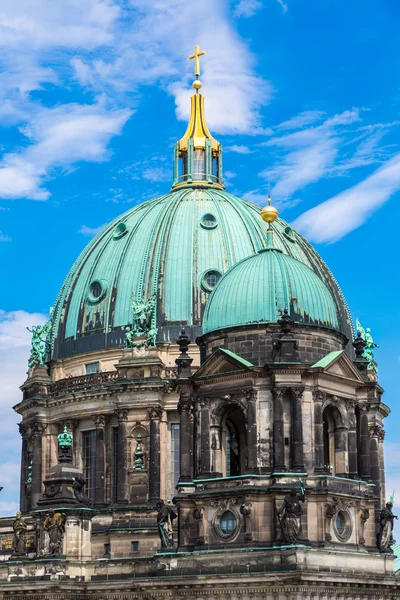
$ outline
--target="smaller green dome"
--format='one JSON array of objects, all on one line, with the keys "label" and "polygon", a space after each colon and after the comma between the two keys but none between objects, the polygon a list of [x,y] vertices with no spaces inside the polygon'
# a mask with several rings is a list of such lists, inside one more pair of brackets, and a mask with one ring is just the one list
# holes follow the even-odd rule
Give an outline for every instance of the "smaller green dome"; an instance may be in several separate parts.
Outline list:
[{"label": "smaller green dome", "polygon": [[268,248],[239,262],[226,272],[210,296],[204,313],[202,330],[203,334],[230,327],[260,323],[276,323],[281,316],[281,311],[287,308],[293,320],[298,323],[317,325],[339,330],[338,307],[329,289],[316,273],[304,264],[274,248]]}]

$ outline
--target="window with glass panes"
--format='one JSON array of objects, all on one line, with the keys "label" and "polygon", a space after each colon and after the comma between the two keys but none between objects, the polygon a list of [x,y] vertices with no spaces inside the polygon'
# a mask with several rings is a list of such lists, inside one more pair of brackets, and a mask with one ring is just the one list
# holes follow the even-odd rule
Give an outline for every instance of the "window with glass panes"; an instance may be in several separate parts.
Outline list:
[{"label": "window with glass panes", "polygon": [[172,486],[173,484],[172,494],[174,495],[177,484],[179,479],[180,473],[180,424],[174,423],[171,426],[171,453],[172,475]]},{"label": "window with glass panes", "polygon": [[92,374],[99,373],[99,362],[96,362],[92,363],[86,364],[86,374]]},{"label": "window with glass panes", "polygon": [[83,471],[86,481],[86,485],[85,489],[89,499],[93,500],[95,493],[96,456],[96,431],[93,430],[82,432],[82,453]]}]

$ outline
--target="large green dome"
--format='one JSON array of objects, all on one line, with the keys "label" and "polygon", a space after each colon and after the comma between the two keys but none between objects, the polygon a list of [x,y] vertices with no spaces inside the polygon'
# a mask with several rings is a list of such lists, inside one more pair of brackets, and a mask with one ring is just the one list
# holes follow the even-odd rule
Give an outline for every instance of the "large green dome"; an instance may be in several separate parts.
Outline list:
[{"label": "large green dome", "polygon": [[288,255],[274,248],[268,248],[239,262],[224,275],[211,295],[206,307],[203,322],[203,334],[218,330],[241,325],[264,323],[276,323],[286,307],[295,323],[311,324],[340,330],[339,309],[330,290],[315,272],[303,263]]},{"label": "large green dome", "polygon": [[[63,285],[53,312],[53,359],[61,358],[108,348],[124,347],[124,327],[132,321],[132,298],[148,298],[155,292],[157,299],[153,321],[158,328],[157,342],[175,342],[183,324],[193,340],[200,334],[204,308],[215,283],[233,265],[266,246],[267,226],[260,218],[260,207],[240,199],[223,190],[205,186],[187,185],[161,197],[139,204],[109,224],[88,244],[71,269]],[[326,265],[308,242],[279,218],[273,225],[276,245],[285,254],[293,257],[316,272],[323,279],[334,295],[339,306],[342,328],[350,338],[351,333],[349,316],[340,290]]]}]

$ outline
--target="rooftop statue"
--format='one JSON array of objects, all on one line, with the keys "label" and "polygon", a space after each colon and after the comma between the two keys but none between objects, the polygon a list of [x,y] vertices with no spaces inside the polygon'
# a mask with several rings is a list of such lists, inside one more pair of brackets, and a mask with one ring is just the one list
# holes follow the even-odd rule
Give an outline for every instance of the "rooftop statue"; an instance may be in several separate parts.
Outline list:
[{"label": "rooftop statue", "polygon": [[66,517],[65,513],[56,512],[52,509],[50,509],[43,523],[43,528],[49,535],[49,555],[56,556],[60,556],[62,552],[62,545],[65,529]]},{"label": "rooftop statue", "polygon": [[50,319],[48,322],[43,325],[32,326],[32,328],[27,327],[27,329],[32,335],[30,356],[28,362],[30,368],[40,365],[46,365],[46,356],[50,348],[50,334],[52,323]]},{"label": "rooftop statue", "polygon": [[20,511],[16,512],[16,517],[13,523],[14,536],[12,543],[12,557],[21,556],[26,555],[26,536],[27,526],[24,519],[21,515]]},{"label": "rooftop statue", "polygon": [[377,364],[374,359],[374,355],[373,350],[379,347],[374,341],[371,334],[371,329],[369,328],[364,329],[361,324],[357,317],[356,322],[356,328],[358,333],[362,339],[366,342],[363,355],[368,362],[368,369],[373,371],[377,374]]},{"label": "rooftop statue", "polygon": [[377,535],[377,546],[381,552],[391,552],[391,547],[394,543],[393,536],[393,531],[394,519],[398,519],[398,516],[394,515],[392,511],[393,503],[390,501],[386,503],[386,507],[381,511],[380,516],[380,529]]},{"label": "rooftop statue", "polygon": [[160,500],[156,506],[158,512],[157,517],[157,522],[161,544],[162,548],[174,548],[173,533],[173,520],[176,519],[177,515],[173,509],[165,504],[163,500]]},{"label": "rooftop statue", "polygon": [[[144,346],[154,346],[157,333],[157,328],[152,326],[152,319],[154,310],[156,303],[156,294],[154,294],[147,300],[142,299],[137,301],[132,295],[132,312],[133,314],[131,326],[126,327],[125,332],[125,340],[126,348],[132,348]],[[136,338],[142,338],[137,341]]]}]

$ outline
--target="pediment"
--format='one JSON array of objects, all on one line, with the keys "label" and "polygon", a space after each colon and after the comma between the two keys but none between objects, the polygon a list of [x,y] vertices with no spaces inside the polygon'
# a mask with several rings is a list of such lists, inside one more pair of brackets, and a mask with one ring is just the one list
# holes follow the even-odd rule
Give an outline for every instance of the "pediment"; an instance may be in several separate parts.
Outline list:
[{"label": "pediment", "polygon": [[232,352],[222,348],[218,348],[196,372],[193,377],[195,379],[199,377],[206,377],[211,375],[215,375],[227,373],[241,372],[254,366],[251,363],[243,359],[239,356]]},{"label": "pediment", "polygon": [[359,372],[347,355],[344,350],[339,351],[335,351],[328,354],[310,368],[313,369],[322,369],[324,373],[330,374],[338,377],[364,382],[364,380]]}]

